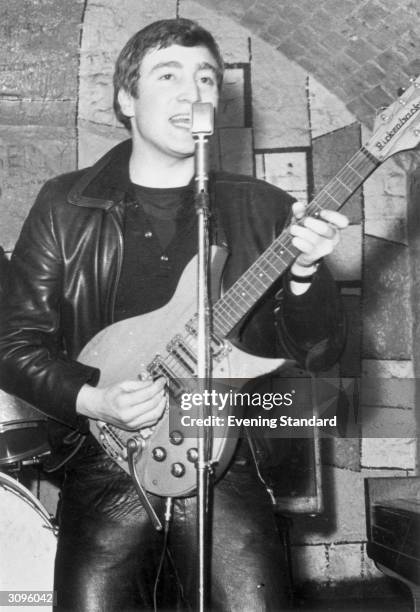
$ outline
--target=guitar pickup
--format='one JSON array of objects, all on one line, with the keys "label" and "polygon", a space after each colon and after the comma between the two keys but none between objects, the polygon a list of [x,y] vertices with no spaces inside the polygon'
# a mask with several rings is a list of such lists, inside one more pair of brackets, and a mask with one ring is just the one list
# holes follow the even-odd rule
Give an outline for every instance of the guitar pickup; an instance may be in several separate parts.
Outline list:
[{"label": "guitar pickup", "polygon": [[[225,342],[213,333],[211,333],[210,348],[211,355],[214,359],[219,356],[225,348]],[[185,328],[189,334],[193,337],[196,343],[197,337],[197,314],[186,324]]]},{"label": "guitar pickup", "polygon": [[178,335],[168,344],[167,349],[170,354],[180,362],[181,366],[187,370],[188,377],[192,376],[196,373],[197,360],[193,352],[180,335]]}]

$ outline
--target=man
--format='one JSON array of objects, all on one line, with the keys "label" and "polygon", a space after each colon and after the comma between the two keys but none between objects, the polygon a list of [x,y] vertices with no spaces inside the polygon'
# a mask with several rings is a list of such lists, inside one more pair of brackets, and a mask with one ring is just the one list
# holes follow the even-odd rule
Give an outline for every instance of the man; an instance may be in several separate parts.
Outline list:
[{"label": "man", "polygon": [[[97,388],[98,370],[76,361],[79,353],[94,335],[113,322],[155,310],[170,301],[183,269],[196,252],[196,218],[193,199],[194,143],[191,134],[191,104],[208,101],[217,107],[224,65],[213,36],[192,21],[180,19],[155,22],[131,38],[118,57],[114,78],[116,114],[131,132],[131,140],[115,147],[92,167],[53,179],[44,186],[25,223],[12,259],[12,285],[0,347],[2,387],[29,401],[65,427],[64,446],[80,434],[74,455],[67,466],[60,507],[60,525],[55,576],[58,610],[114,611],[146,609],[195,609],[195,497],[175,500],[166,571],[157,579],[163,544],[161,536],[154,531],[128,476],[104,453],[88,431],[88,416],[130,431],[157,423],[165,408],[165,380],[127,380]],[[284,279],[255,311],[239,334],[242,343],[256,352],[292,357],[314,369],[331,366],[343,346],[343,325],[335,287],[321,258],[333,250],[348,219],[333,211],[325,211],[320,218],[305,218],[303,205],[294,204],[294,215],[302,221],[292,225],[293,243],[300,252]],[[285,568],[276,538],[269,497],[259,479],[247,444],[243,442],[229,472],[214,488],[211,605],[214,610],[287,609]],[[213,242],[226,241],[231,252],[223,278],[228,288],[270,243],[287,221],[293,199],[279,189],[252,178],[217,173],[211,177]],[[160,517],[164,510],[164,499],[150,495],[151,502]]]}]

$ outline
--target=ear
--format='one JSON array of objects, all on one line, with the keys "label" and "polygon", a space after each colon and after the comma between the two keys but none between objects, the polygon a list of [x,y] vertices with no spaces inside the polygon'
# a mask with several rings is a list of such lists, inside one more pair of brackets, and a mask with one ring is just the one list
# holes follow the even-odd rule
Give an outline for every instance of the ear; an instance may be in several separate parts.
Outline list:
[{"label": "ear", "polygon": [[134,107],[133,98],[125,89],[120,89],[118,92],[118,100],[122,113],[129,118],[134,116]]}]

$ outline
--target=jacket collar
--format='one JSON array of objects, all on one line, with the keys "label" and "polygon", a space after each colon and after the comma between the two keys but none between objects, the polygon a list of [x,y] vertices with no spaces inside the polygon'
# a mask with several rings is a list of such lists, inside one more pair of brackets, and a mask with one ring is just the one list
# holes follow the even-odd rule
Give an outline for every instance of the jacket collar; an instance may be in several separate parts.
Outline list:
[{"label": "jacket collar", "polygon": [[[132,150],[132,139],[127,139],[112,148],[92,166],[82,171],[81,177],[73,186],[69,192],[67,198],[69,203],[77,206],[109,210],[118,203],[126,200],[127,196],[132,198],[131,183],[129,176],[129,162]],[[212,194],[218,176],[218,172],[210,172],[210,190]]]},{"label": "jacket collar", "polygon": [[132,147],[131,138],[117,145],[109,151],[92,166],[84,171],[80,179],[77,181],[69,192],[67,198],[69,203],[78,206],[96,208],[101,208],[108,210],[125,198],[125,194],[129,191],[130,182],[129,175],[129,161],[131,154]]}]

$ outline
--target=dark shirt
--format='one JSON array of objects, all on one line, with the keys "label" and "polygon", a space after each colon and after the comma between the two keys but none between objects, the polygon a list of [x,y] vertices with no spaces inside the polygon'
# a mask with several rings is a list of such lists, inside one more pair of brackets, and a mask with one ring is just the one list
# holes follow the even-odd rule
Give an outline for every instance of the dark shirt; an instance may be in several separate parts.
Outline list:
[{"label": "dark shirt", "polygon": [[134,200],[127,202],[124,226],[124,250],[123,263],[118,287],[115,310],[115,321],[142,314],[158,309],[167,303],[174,293],[182,272],[197,250],[197,225],[192,186],[173,188],[150,188],[131,184],[130,193]]}]

